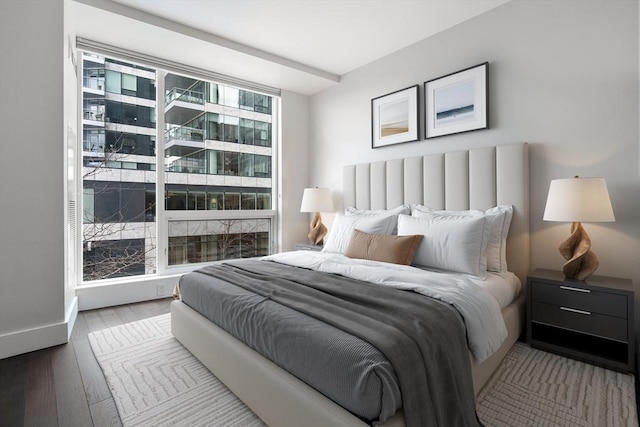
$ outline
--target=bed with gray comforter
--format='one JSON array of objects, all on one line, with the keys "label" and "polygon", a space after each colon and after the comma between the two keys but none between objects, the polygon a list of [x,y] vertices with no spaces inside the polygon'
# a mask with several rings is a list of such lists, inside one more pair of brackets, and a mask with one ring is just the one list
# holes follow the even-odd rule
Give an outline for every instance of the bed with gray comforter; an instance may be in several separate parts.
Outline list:
[{"label": "bed with gray comforter", "polygon": [[261,354],[368,423],[384,422],[402,406],[407,426],[450,425],[479,426],[475,411],[474,397],[464,320],[450,304],[411,292],[373,285],[362,281],[268,261],[238,260],[205,267],[184,276],[179,283],[183,302]]}]

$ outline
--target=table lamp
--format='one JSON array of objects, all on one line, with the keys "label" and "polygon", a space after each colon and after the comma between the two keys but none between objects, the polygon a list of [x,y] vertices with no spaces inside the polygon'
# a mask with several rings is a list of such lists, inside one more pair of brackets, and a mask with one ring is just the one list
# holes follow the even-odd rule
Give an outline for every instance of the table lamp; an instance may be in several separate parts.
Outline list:
[{"label": "table lamp", "polygon": [[576,178],[551,180],[543,220],[548,221],[561,221],[572,222],[570,237],[560,245],[559,250],[566,261],[563,267],[563,272],[567,278],[584,281],[597,269],[599,262],[597,257],[590,248],[592,242],[580,222],[613,222],[615,219],[605,180],[604,178]]},{"label": "table lamp", "polygon": [[327,228],[322,222],[320,212],[329,212],[333,211],[333,203],[330,189],[326,188],[306,188],[304,191],[301,205],[300,212],[316,212],[310,224],[310,231],[308,235],[310,243],[317,245],[321,245],[325,236],[327,233]]}]

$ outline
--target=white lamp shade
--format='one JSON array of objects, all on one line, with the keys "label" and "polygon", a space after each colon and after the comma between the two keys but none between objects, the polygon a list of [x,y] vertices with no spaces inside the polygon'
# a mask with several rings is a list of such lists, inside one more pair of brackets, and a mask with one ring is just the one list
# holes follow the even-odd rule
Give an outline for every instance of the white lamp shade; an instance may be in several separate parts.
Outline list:
[{"label": "white lamp shade", "polygon": [[586,222],[613,222],[615,219],[605,180],[604,178],[577,178],[551,180],[543,219],[547,221]]},{"label": "white lamp shade", "polygon": [[300,212],[329,212],[333,211],[333,201],[330,189],[326,188],[306,188],[304,191],[301,205]]}]

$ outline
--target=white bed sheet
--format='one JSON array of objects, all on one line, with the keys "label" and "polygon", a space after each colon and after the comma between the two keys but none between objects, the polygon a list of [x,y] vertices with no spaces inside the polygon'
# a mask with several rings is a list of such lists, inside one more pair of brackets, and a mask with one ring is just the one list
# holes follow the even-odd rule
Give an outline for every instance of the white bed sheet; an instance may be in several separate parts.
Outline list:
[{"label": "white bed sheet", "polygon": [[507,306],[518,294],[520,282],[514,274],[492,274],[484,279],[478,279],[466,274],[436,272],[412,267],[366,260],[348,258],[341,254],[334,253],[303,251],[293,251],[268,256],[263,259],[299,267],[307,268],[328,273],[338,274],[355,279],[412,291],[441,300],[453,305],[464,318],[467,329],[467,338],[470,350],[476,362],[482,362],[497,350],[508,335],[501,310],[505,301]]},{"label": "white bed sheet", "polygon": [[476,284],[484,289],[496,299],[501,309],[503,309],[513,302],[519,295],[522,287],[521,282],[515,274],[511,272],[502,273],[492,272],[487,272],[486,278],[484,280],[480,280],[469,278]]}]

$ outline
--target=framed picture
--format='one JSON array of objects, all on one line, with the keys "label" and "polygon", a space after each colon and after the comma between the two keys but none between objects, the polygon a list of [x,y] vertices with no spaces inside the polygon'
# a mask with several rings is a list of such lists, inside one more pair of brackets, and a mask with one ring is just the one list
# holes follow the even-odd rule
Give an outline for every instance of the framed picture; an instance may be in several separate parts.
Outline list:
[{"label": "framed picture", "polygon": [[489,124],[488,119],[488,62],[428,81],[424,83],[425,115],[425,137],[430,138],[488,128]]},{"label": "framed picture", "polygon": [[419,85],[415,85],[383,96],[372,99],[371,103],[372,125],[372,148],[376,148],[394,144],[419,140],[418,129],[418,101]]}]

